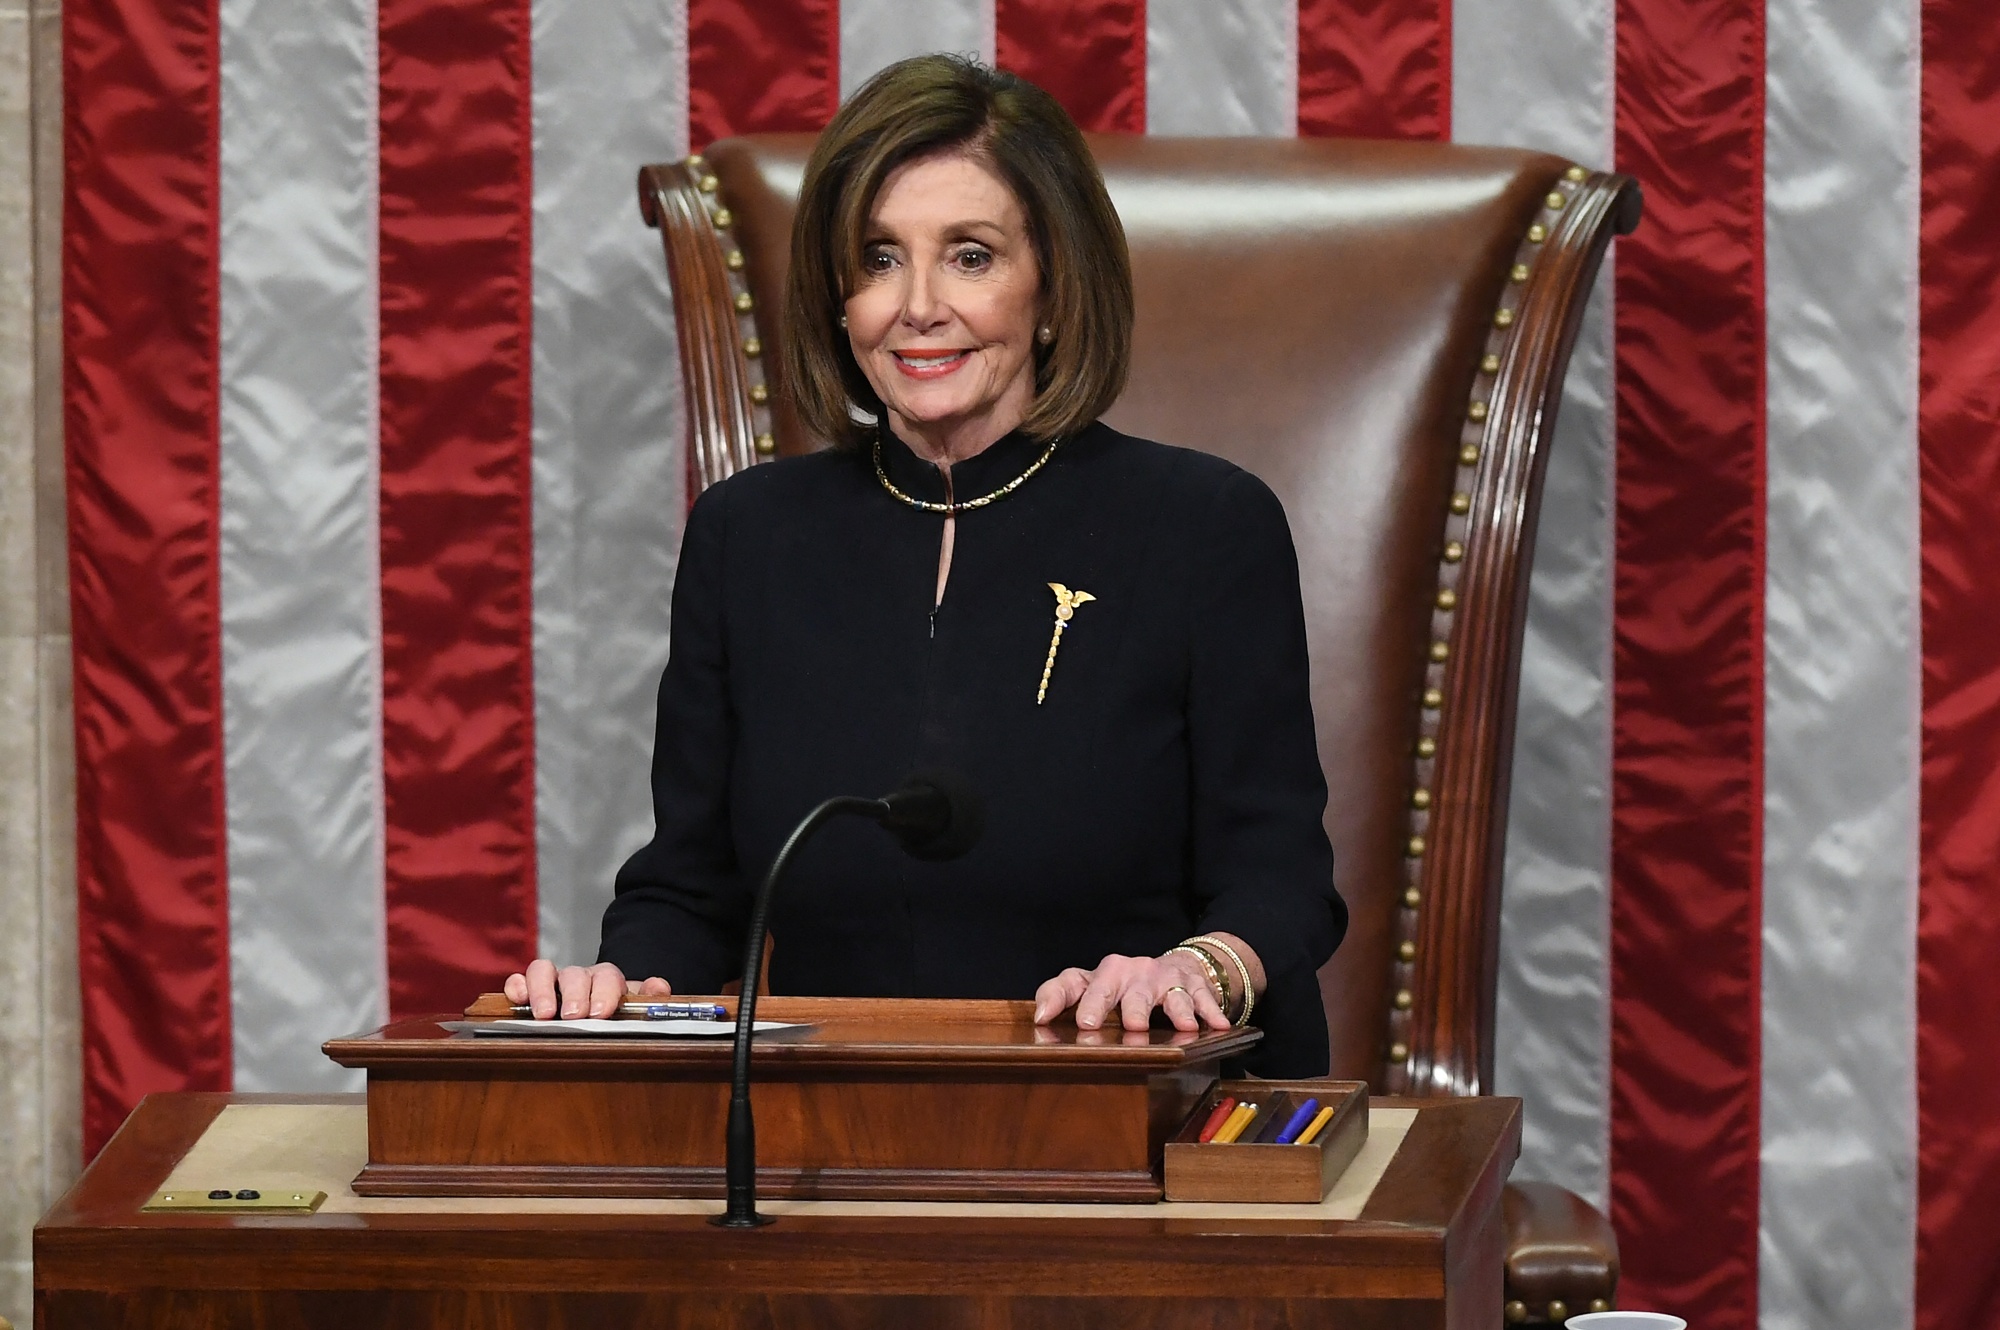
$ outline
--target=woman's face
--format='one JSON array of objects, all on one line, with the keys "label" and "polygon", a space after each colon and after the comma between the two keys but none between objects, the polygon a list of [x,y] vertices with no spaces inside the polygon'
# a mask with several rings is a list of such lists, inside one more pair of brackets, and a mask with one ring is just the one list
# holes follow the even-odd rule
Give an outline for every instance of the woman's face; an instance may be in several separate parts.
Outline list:
[{"label": "woman's face", "polygon": [[906,162],[888,176],[874,204],[863,239],[861,275],[843,307],[853,355],[901,438],[940,462],[969,456],[1014,429],[1034,401],[1034,344],[1040,300],[1040,277],[1024,209],[1012,191],[981,162],[965,154],[949,154]]}]

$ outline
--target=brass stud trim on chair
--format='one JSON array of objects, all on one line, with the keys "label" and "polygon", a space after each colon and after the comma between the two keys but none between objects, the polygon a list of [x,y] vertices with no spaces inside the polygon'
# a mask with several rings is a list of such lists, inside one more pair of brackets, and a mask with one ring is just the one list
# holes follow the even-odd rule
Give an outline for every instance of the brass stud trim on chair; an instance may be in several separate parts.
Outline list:
[{"label": "brass stud trim on chair", "polygon": [[[1573,183],[1581,183],[1588,178],[1589,172],[1583,167],[1579,165],[1572,165],[1564,174],[1564,178]],[[1593,1303],[1593,1310],[1597,1309]]]},{"label": "brass stud trim on chair", "polygon": [[1550,1322],[1560,1325],[1568,1319],[1569,1313],[1566,1303],[1559,1299],[1550,1301],[1547,1308],[1547,1318]]},{"label": "brass stud trim on chair", "polygon": [[[1594,1298],[1588,1305],[1588,1310],[1593,1313],[1601,1313],[1611,1310],[1611,1306],[1608,1300],[1601,1298]],[[1574,168],[1580,171],[1581,168]]]},{"label": "brass stud trim on chair", "polygon": [[1504,1313],[1506,1321],[1510,1324],[1522,1324],[1526,1322],[1528,1317],[1528,1309],[1522,1301],[1510,1301],[1505,1304]]},{"label": "brass stud trim on chair", "polygon": [[[764,346],[755,321],[756,302],[753,293],[745,289],[737,291],[731,300],[732,306],[744,322],[745,330],[739,347],[747,360],[756,360],[762,358]],[[747,256],[728,233],[734,222],[733,214],[726,206],[716,206],[711,213],[711,220],[725,249],[724,265],[732,273],[743,274],[747,267]],[[755,457],[761,459],[774,455],[776,450],[775,436],[768,430],[768,421],[761,418],[761,411],[769,405],[770,393],[765,383],[752,383],[747,390],[753,410],[760,412],[756,424],[766,426],[755,434],[753,444]],[[712,173],[704,179],[701,187],[704,193],[715,195],[720,187]]]},{"label": "brass stud trim on chair", "polygon": [[1397,1010],[1402,1011],[1410,1010],[1414,1005],[1414,995],[1409,989],[1397,990],[1394,999],[1394,1004]]},{"label": "brass stud trim on chair", "polygon": [[699,154],[691,154],[685,160],[686,167],[692,173],[700,174],[706,171],[707,163],[705,158]]},{"label": "brass stud trim on chair", "polygon": [[1414,941],[1405,939],[1398,947],[1398,959],[1405,963],[1413,962],[1416,957],[1417,949]]},{"label": "brass stud trim on chair", "polygon": [[705,174],[699,179],[698,186],[701,193],[708,194],[715,194],[719,189],[719,178],[712,174]]},{"label": "brass stud trim on chair", "polygon": [[[1501,374],[1512,328],[1522,316],[1524,301],[1536,299],[1536,247],[1548,243],[1559,215],[1571,200],[1569,189],[1589,178],[1587,171],[1571,165],[1563,178],[1570,183],[1551,186],[1542,200],[1545,208],[1526,228],[1525,243],[1508,262],[1504,292],[1511,292],[1493,312],[1486,346],[1478,362],[1479,383],[1465,405],[1465,419],[1476,428],[1458,444],[1457,461],[1464,474],[1447,501],[1450,515],[1463,518],[1472,513],[1473,493],[1482,483],[1476,470],[1482,462],[1484,440],[1496,435],[1505,404],[1495,400],[1493,380]],[[1408,846],[1410,887],[1405,904],[1414,912],[1425,869],[1426,839],[1419,829],[1427,824],[1412,822]],[[1412,819],[1427,815],[1433,797],[1428,786],[1435,776],[1421,768],[1411,797]],[[1459,609],[1457,589],[1444,584],[1446,577],[1442,565],[1433,604],[1437,613],[1452,614]],[[1427,648],[1434,679],[1452,654],[1448,635],[1441,635]],[[1468,550],[1462,533],[1446,541],[1441,552],[1443,567],[1463,563]],[[1445,697],[1439,685],[1425,687],[1422,696],[1423,711],[1432,715],[1442,712]],[[1415,748],[1418,761],[1434,760],[1438,747],[1435,737],[1420,734]],[[1391,1067],[1391,1086],[1400,1085],[1401,1070]],[[1526,1319],[1527,1309],[1517,1304],[1518,1318],[1510,1311],[1510,1319]],[[1401,954],[1406,962],[1414,957],[1414,943]],[[1433,728],[1427,715],[1424,728]]]},{"label": "brass stud trim on chair", "polygon": [[1421,902],[1421,893],[1416,887],[1407,888],[1403,897],[1403,904],[1406,909],[1414,911],[1418,908]]},{"label": "brass stud trim on chair", "polygon": [[1407,1063],[1410,1058],[1410,1051],[1407,1045],[1399,1042],[1391,1045],[1389,1051],[1389,1058],[1392,1064],[1400,1064]]}]

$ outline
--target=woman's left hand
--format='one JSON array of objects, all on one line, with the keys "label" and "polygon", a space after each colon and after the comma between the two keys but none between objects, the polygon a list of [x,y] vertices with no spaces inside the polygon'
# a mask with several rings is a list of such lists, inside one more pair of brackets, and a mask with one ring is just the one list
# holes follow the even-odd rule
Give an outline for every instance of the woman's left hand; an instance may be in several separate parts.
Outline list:
[{"label": "woman's left hand", "polygon": [[1205,1024],[1212,1030],[1226,1030],[1232,1024],[1222,1009],[1210,981],[1198,962],[1183,953],[1157,957],[1134,957],[1114,954],[1106,956],[1093,971],[1072,967],[1043,983],[1036,993],[1035,1023],[1044,1025],[1074,1007],[1077,1028],[1095,1031],[1116,1009],[1126,1031],[1143,1031],[1149,1027],[1154,1009],[1162,1009],[1177,1030],[1193,1032]]}]

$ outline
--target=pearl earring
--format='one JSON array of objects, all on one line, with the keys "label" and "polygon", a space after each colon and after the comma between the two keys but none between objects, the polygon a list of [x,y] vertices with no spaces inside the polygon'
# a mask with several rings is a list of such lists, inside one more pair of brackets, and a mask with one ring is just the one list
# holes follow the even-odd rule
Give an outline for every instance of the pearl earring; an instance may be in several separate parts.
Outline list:
[{"label": "pearl earring", "polygon": [[1038,343],[1045,347],[1051,344],[1054,339],[1053,329],[1046,325],[1042,325],[1036,333]]},{"label": "pearl earring", "polygon": [[846,329],[848,326],[848,318],[844,314],[839,317],[839,325],[842,329]]}]

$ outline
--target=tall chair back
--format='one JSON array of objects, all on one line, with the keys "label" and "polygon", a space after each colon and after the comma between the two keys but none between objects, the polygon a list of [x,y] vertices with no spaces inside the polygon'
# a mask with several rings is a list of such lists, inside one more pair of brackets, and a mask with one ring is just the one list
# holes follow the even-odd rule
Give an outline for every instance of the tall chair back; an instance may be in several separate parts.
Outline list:
[{"label": "tall chair back", "polygon": [[[1500,890],[1512,731],[1535,511],[1562,381],[1594,274],[1611,236],[1637,224],[1639,193],[1630,181],[1529,151],[1339,140],[1188,140],[1099,136],[1090,141],[1130,237],[1138,319],[1129,387],[1107,420],[1125,432],[1222,454],[1263,477],[1286,505],[1299,553],[1312,658],[1314,703],[1338,883],[1352,911],[1348,940],[1320,976],[1329,1016],[1333,1073],[1394,1093],[1490,1093]],[[676,296],[694,482],[704,485],[765,457],[815,448],[784,406],[775,347],[793,212],[811,138],[758,135],[716,143],[703,157],[641,171],[641,208],[662,233]]]}]

